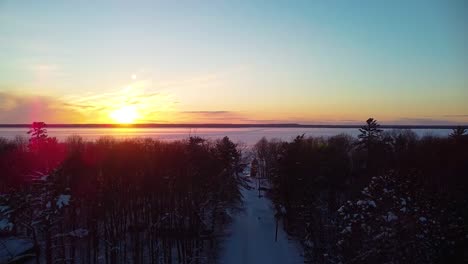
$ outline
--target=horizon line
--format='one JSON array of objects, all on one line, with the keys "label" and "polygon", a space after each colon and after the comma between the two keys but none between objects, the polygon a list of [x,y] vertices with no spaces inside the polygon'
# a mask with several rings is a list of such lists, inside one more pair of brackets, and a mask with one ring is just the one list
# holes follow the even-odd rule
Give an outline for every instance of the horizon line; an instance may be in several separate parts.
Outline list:
[{"label": "horizon line", "polygon": [[[272,123],[266,124],[244,123],[148,123],[126,124],[89,123],[75,124],[63,124],[59,123],[49,124],[45,123],[47,128],[256,128],[254,127],[262,128],[361,128],[365,124],[310,124],[288,123]],[[453,129],[459,127],[468,128],[468,125],[406,125],[390,124],[388,125],[380,125],[381,128],[398,129]],[[22,123],[20,124],[0,124],[0,128],[27,128],[31,127],[31,124],[26,124]]]}]

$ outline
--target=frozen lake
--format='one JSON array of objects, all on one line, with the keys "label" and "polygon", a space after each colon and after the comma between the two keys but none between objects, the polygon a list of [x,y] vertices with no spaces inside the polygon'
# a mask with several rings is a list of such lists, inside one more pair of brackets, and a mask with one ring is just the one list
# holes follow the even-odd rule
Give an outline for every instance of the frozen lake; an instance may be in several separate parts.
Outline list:
[{"label": "frozen lake", "polygon": [[[307,136],[323,136],[327,137],[337,135],[343,133],[353,136],[357,136],[360,131],[356,128],[272,128],[260,127],[258,128],[253,127],[249,128],[48,128],[48,134],[52,137],[56,137],[60,140],[64,140],[71,135],[79,135],[87,140],[94,140],[103,136],[112,136],[116,138],[155,138],[163,140],[172,140],[183,139],[192,136],[198,136],[212,139],[227,136],[236,142],[243,142],[249,145],[255,144],[258,140],[264,136],[269,139],[273,138],[277,138],[288,141],[299,135],[304,134]],[[0,137],[11,138],[18,136],[27,136],[28,128],[0,128]],[[419,136],[423,136],[427,134],[439,136],[447,136],[452,131],[449,129],[413,129]]]}]

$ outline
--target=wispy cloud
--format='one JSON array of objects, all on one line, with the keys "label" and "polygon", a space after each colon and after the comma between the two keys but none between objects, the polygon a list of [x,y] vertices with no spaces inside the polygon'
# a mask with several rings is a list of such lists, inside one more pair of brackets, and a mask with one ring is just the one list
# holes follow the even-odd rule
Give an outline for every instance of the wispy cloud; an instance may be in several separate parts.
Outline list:
[{"label": "wispy cloud", "polygon": [[94,108],[97,106],[91,105],[77,104],[67,103],[62,104],[67,107],[80,108],[85,108],[83,109],[90,108]]},{"label": "wispy cloud", "polygon": [[432,118],[416,118],[404,117],[399,119],[391,120],[384,123],[389,124],[410,125],[456,125],[461,123],[459,122],[454,121]]},{"label": "wispy cloud", "polygon": [[441,117],[454,118],[464,118],[468,117],[468,114],[459,114],[457,115],[444,115]]},{"label": "wispy cloud", "polygon": [[227,111],[221,111],[217,110],[219,111],[181,111],[181,113],[188,114],[194,114],[213,115],[230,114],[234,113],[235,112]]},{"label": "wispy cloud", "polygon": [[21,95],[5,92],[0,92],[0,123],[30,123],[36,121],[42,121],[50,123],[74,123],[82,120],[82,116],[80,113],[68,108],[64,107],[62,102],[54,98],[45,96],[33,96]]},{"label": "wispy cloud", "polygon": [[181,122],[190,122],[201,123],[199,122],[208,123],[239,123],[241,120],[246,118],[245,115],[239,112],[222,110],[196,110],[190,111],[181,111],[177,112],[177,119],[181,120]]},{"label": "wispy cloud", "polygon": [[288,122],[284,120],[274,119],[257,119],[249,118],[245,118],[243,119],[239,119],[240,123],[255,124],[270,124],[287,123],[296,123],[294,122]]},{"label": "wispy cloud", "polygon": [[136,122],[147,122],[147,120],[160,120],[164,113],[175,111],[175,101],[173,97],[170,93],[156,90],[151,87],[151,82],[145,80],[141,80],[124,85],[119,89],[103,92],[88,93],[81,95],[74,94],[63,97],[64,106],[68,107],[87,116],[87,120],[95,120],[90,122],[110,122],[109,117],[110,113],[115,110],[127,106],[132,106],[136,108],[139,114],[139,118]]}]

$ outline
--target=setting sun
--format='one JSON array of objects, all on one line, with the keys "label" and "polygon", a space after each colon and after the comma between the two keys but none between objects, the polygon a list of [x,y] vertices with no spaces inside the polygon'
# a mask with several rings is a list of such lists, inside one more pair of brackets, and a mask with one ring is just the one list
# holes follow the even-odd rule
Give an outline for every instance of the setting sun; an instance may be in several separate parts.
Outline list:
[{"label": "setting sun", "polygon": [[129,124],[134,122],[137,117],[138,119],[138,113],[135,107],[133,106],[124,106],[124,107],[117,109],[112,112],[111,112],[110,116],[116,123],[125,124]]}]

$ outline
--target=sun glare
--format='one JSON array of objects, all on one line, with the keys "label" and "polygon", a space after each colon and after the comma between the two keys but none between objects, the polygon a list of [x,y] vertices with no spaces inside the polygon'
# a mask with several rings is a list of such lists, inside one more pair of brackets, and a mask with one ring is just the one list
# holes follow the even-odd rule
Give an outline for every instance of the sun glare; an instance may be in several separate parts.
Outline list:
[{"label": "sun glare", "polygon": [[131,106],[124,106],[124,107],[114,110],[110,115],[111,118],[116,122],[122,124],[129,124],[134,122],[137,117],[138,119],[138,113],[135,107]]}]

